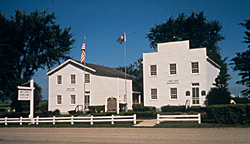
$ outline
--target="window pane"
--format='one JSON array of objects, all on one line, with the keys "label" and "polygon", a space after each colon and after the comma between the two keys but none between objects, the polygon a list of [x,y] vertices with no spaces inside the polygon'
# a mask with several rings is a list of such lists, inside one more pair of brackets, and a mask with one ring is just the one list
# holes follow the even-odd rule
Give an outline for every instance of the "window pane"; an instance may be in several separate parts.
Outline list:
[{"label": "window pane", "polygon": [[156,65],[151,65],[150,67],[151,71],[150,69],[151,72],[151,76],[156,75],[157,75],[157,69]]},{"label": "window pane", "polygon": [[193,62],[191,63],[192,67],[192,73],[199,73],[199,66],[198,62]]},{"label": "window pane", "polygon": [[85,83],[90,83],[90,74],[85,74]]},{"label": "window pane", "polygon": [[171,98],[172,99],[177,99],[177,88],[170,88]]},{"label": "window pane", "polygon": [[61,95],[57,95],[57,104],[62,104],[62,99]]},{"label": "window pane", "polygon": [[76,83],[75,78],[76,76],[75,75],[71,75],[71,84],[75,84]]},{"label": "window pane", "polygon": [[63,76],[59,75],[57,77],[57,84],[62,84],[62,77]]},{"label": "window pane", "polygon": [[176,74],[176,64],[170,64],[170,74]]},{"label": "window pane", "polygon": [[76,99],[75,95],[71,95],[71,104],[76,104]]},{"label": "window pane", "polygon": [[151,99],[157,99],[157,89],[151,89]]}]

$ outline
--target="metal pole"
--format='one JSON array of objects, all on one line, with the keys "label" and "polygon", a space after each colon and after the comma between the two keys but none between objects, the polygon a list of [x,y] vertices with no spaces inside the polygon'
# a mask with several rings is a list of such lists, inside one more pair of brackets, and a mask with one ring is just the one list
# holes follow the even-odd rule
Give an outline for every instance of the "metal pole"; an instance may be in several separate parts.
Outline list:
[{"label": "metal pole", "polygon": [[[126,66],[126,39],[124,42],[124,51],[125,63],[125,104],[126,104],[125,108],[125,112],[128,112],[128,107],[127,104],[128,106],[127,101],[127,80],[126,82],[127,78],[127,74],[126,73],[127,73]],[[124,33],[125,33],[125,32],[124,31]],[[125,35],[124,34],[124,36],[125,36]]]},{"label": "metal pole", "polygon": [[86,36],[84,36],[85,50],[85,54],[84,67],[84,90],[83,103],[83,113],[85,114],[86,113],[85,106],[86,102],[85,104],[85,89],[86,91],[85,86],[85,79],[86,81],[85,74],[85,70],[86,62],[85,64],[86,56]]}]

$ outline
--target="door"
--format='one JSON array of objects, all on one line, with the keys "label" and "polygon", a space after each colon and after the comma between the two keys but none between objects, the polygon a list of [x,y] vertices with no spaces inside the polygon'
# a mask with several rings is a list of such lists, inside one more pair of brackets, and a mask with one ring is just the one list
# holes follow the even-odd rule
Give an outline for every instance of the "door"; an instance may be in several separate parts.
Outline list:
[{"label": "door", "polygon": [[195,104],[199,104],[199,88],[197,87],[193,87],[192,90],[192,103]]},{"label": "door", "polygon": [[112,97],[110,98],[108,98],[107,103],[107,110],[110,112],[116,111],[117,107],[117,99]]},{"label": "door", "polygon": [[89,108],[90,100],[90,95],[85,95],[85,100],[84,98],[85,105],[85,109],[88,109]]}]

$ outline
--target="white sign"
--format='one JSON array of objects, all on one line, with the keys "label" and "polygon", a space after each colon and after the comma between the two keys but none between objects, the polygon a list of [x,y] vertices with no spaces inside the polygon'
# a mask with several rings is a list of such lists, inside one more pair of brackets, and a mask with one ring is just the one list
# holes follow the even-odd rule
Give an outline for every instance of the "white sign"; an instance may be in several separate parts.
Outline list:
[{"label": "white sign", "polygon": [[25,101],[28,100],[26,101],[30,100],[31,94],[31,90],[18,90],[18,100],[22,100]]}]

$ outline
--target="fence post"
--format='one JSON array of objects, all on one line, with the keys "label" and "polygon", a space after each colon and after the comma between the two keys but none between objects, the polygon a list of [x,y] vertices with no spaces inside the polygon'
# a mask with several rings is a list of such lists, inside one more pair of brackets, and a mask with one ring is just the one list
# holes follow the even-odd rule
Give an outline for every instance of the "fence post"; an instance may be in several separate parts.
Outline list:
[{"label": "fence post", "polygon": [[201,115],[202,114],[198,113],[198,124],[201,124]]},{"label": "fence post", "polygon": [[53,125],[55,125],[55,116],[53,116]]},{"label": "fence post", "polygon": [[74,125],[74,121],[72,120],[74,120],[74,116],[72,114],[71,119],[71,125]]},{"label": "fence post", "polygon": [[157,124],[160,124],[160,114],[157,114]]},{"label": "fence post", "polygon": [[90,124],[93,125],[93,115],[91,115],[91,117]]},{"label": "fence post", "polygon": [[112,115],[111,118],[111,124],[114,124],[114,115]]},{"label": "fence post", "polygon": [[36,121],[36,125],[40,124],[39,123],[39,116],[37,116]]},{"label": "fence post", "polygon": [[136,114],[134,114],[133,118],[134,122],[133,120],[134,126],[136,123]]},{"label": "fence post", "polygon": [[22,117],[20,117],[20,125],[22,125]]},{"label": "fence post", "polygon": [[7,117],[5,117],[5,125],[9,125],[7,123]]}]

